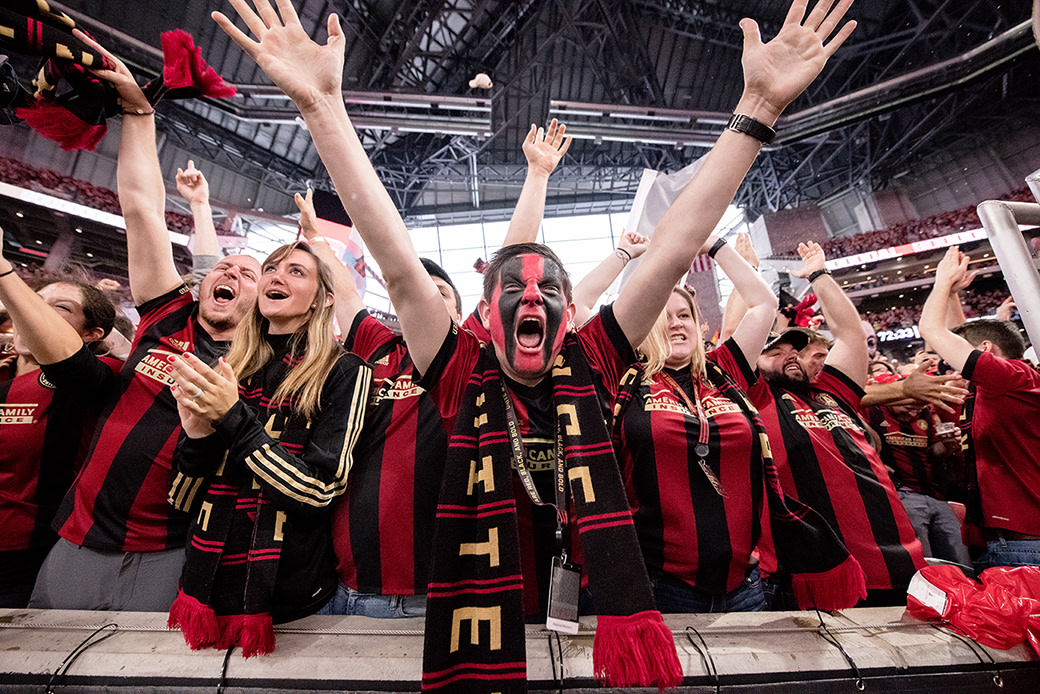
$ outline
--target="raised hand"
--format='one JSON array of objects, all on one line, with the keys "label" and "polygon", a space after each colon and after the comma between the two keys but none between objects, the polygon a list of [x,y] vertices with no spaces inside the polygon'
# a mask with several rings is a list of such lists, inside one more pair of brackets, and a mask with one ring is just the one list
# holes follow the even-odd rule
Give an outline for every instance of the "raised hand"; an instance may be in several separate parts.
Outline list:
[{"label": "raised hand", "polygon": [[958,246],[951,246],[936,267],[935,287],[944,287],[948,292],[953,293],[969,283],[976,273],[969,273],[968,269],[970,257],[960,251]]},{"label": "raised hand", "polygon": [[541,173],[547,176],[555,169],[569,148],[573,138],[565,137],[566,125],[560,124],[553,118],[547,131],[532,124],[522,148],[528,163],[529,170]]},{"label": "raised hand", "polygon": [[826,258],[822,247],[816,242],[811,241],[807,243],[800,243],[797,249],[803,263],[801,269],[792,269],[788,272],[797,277],[806,278],[815,271],[825,269]]},{"label": "raised hand", "polygon": [[734,249],[753,267],[758,268],[761,263],[752,245],[749,234],[745,233],[739,233],[734,243]]},{"label": "raised hand", "polygon": [[828,41],[828,37],[832,34],[852,4],[853,0],[842,0],[834,7],[834,0],[820,0],[806,17],[807,0],[793,0],[779,34],[767,43],[762,42],[757,22],[746,17],[739,23],[744,34],[744,46],[742,58],[745,86],[744,94],[760,111],[751,115],[773,121],[820,73],[828,60],[855,29],[856,21],[849,21]]},{"label": "raised hand", "polygon": [[268,0],[254,0],[256,11],[252,10],[244,0],[229,0],[256,40],[241,31],[221,12],[213,12],[211,16],[226,34],[249,55],[276,85],[292,99],[303,114],[328,99],[342,100],[341,90],[344,61],[345,37],[340,26],[338,14],[330,14],[327,24],[328,38],[325,45],[321,45],[311,39],[304,30],[290,0],[276,0],[277,12]]},{"label": "raised hand", "polygon": [[1010,321],[1012,318],[1013,312],[1017,307],[1012,296],[1009,296],[997,307],[995,315],[997,320]]},{"label": "raised hand", "polygon": [[200,171],[196,169],[193,160],[188,160],[187,170],[177,169],[176,180],[177,188],[182,197],[190,204],[204,204],[209,202],[209,189],[208,182]]},{"label": "raised hand", "polygon": [[632,260],[644,254],[649,245],[650,239],[644,235],[634,232],[625,232],[620,240],[617,248],[626,251]]},{"label": "raised hand", "polygon": [[142,115],[152,113],[153,109],[137,82],[124,63],[79,29],[74,29],[72,34],[96,50],[112,63],[113,69],[90,69],[91,74],[112,84],[119,96],[120,107],[126,113]]},{"label": "raised hand", "polygon": [[309,186],[305,196],[298,193],[294,194],[294,200],[300,211],[300,217],[299,222],[302,235],[309,241],[315,237],[320,236],[318,228],[316,214],[313,202],[313,191]]}]

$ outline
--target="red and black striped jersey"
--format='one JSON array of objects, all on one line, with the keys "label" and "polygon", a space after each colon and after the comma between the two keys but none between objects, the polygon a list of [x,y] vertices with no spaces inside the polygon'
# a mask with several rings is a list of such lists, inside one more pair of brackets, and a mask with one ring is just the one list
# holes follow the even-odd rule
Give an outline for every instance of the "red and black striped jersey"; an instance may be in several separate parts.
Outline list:
[{"label": "red and black striped jersey", "polygon": [[1037,452],[1040,448],[1040,376],[1027,362],[999,357],[992,353],[975,350],[971,353],[961,373],[974,385],[974,400],[970,412],[970,434],[981,498],[984,527],[1005,529],[1031,535],[1040,535],[1040,459]]},{"label": "red and black striped jersey", "polygon": [[188,525],[186,513],[174,510],[167,501],[171,481],[172,457],[181,428],[175,401],[169,390],[168,357],[190,351],[211,366],[226,350],[229,342],[213,340],[197,321],[197,305],[184,285],[138,307],[141,319],[130,355],[114,382],[99,381],[90,377],[82,359],[73,358],[43,368],[49,380],[80,397],[101,398],[107,403],[100,418],[87,460],[61,505],[54,525],[60,536],[75,544],[108,551],[146,552],[175,548],[184,545]]},{"label": "red and black striped jersey", "polygon": [[373,365],[373,380],[361,436],[354,449],[354,463],[347,492],[333,510],[333,535],[340,582],[360,592],[393,595],[425,594],[428,581],[434,521],[447,448],[448,436],[435,403],[420,385],[403,339],[363,311],[356,316],[344,346]]},{"label": "red and black striped jersey", "polygon": [[895,417],[889,408],[882,406],[871,406],[868,411],[870,425],[878,434],[883,442],[880,454],[883,463],[892,470],[892,478],[897,487],[945,501],[948,476],[947,472],[953,467],[952,462],[948,465],[946,458],[940,459],[929,450],[938,441],[936,430],[937,418],[930,406],[926,406],[912,420],[904,421]]},{"label": "red and black striped jersey", "polygon": [[[0,535],[0,552],[34,549],[51,546],[57,538],[50,526],[59,504],[69,488],[84,458],[96,420],[98,408],[80,402],[48,381],[42,370],[35,370],[15,377],[16,358],[0,366],[0,432],[0,525],[4,530]],[[102,356],[104,367],[116,374],[122,362]]]},{"label": "red and black striped jersey", "polygon": [[[648,384],[640,377],[630,402],[625,402],[627,390],[619,397],[620,417],[614,421],[614,441],[646,567],[652,573],[663,572],[709,593],[725,593],[737,588],[753,564],[751,554],[758,541],[763,493],[762,455],[751,424],[738,405],[704,379],[695,391],[689,368],[678,371],[666,370],[671,381],[656,373]],[[749,379],[754,378],[741,353],[729,341],[708,355],[726,372],[736,369]],[[699,395],[708,425],[708,454],[704,459],[720,489],[709,478],[695,451],[702,429],[697,412],[689,408]],[[685,391],[686,397],[674,391],[675,384]]]},{"label": "red and black striped jersey", "polygon": [[[826,519],[864,569],[867,589],[890,589],[906,586],[916,571],[924,566],[923,551],[887,472],[876,450],[869,444],[856,411],[864,391],[841,372],[827,364],[806,392],[802,393],[771,386],[764,379],[746,389],[766,428],[784,492],[812,507]],[[775,554],[768,531],[768,514],[763,514],[763,536],[759,546],[762,570],[768,574],[777,570]]]}]

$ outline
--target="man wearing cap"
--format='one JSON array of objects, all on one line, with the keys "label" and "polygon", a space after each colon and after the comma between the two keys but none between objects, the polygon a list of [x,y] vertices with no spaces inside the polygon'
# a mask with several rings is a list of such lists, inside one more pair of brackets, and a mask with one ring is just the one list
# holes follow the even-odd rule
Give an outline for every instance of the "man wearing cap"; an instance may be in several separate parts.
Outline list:
[{"label": "man wearing cap", "polygon": [[[902,604],[905,600],[905,589],[915,571],[925,565],[922,549],[884,465],[868,441],[862,420],[857,412],[867,374],[867,347],[857,310],[825,269],[825,255],[816,242],[798,246],[804,267],[791,273],[809,279],[835,340],[817,376],[811,380],[799,355],[811,342],[808,333],[794,328],[772,338],[766,345],[758,362],[759,380],[742,385],[759,411],[768,434],[783,491],[822,513],[865,570],[868,592],[864,605]],[[796,609],[787,599],[784,566],[778,566],[768,528],[768,517],[763,517],[763,536],[759,546],[762,572],[771,574],[775,609]]]}]

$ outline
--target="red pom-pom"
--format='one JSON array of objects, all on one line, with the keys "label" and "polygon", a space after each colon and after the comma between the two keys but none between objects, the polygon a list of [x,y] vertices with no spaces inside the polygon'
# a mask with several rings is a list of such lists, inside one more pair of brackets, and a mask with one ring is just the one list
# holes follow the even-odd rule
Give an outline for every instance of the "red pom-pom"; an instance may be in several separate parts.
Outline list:
[{"label": "red pom-pom", "polygon": [[173,30],[162,34],[161,38],[164,57],[163,82],[168,90],[190,87],[199,90],[200,96],[223,97],[233,96],[236,92],[234,87],[226,83],[218,73],[202,59],[200,48],[195,46],[192,36],[183,30]]}]

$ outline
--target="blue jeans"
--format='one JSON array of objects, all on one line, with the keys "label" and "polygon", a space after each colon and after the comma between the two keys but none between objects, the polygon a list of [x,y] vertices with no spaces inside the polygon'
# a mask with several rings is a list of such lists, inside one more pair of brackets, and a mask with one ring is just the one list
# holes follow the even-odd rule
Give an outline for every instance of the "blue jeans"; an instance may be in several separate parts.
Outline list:
[{"label": "blue jeans", "polygon": [[746,612],[762,611],[766,609],[766,604],[758,568],[755,568],[738,588],[724,594],[713,594],[694,587],[666,573],[659,573],[651,577],[651,583],[658,610],[663,613],[701,613]]},{"label": "blue jeans", "polygon": [[976,560],[974,564],[977,574],[988,568],[1002,566],[1014,567],[1021,566],[1035,566],[1040,567],[1040,540],[1006,540],[998,529],[998,539],[987,542],[987,548]]},{"label": "blue jeans", "polygon": [[419,617],[426,617],[426,595],[383,595],[359,592],[347,586],[340,584],[330,601],[316,613],[322,615],[351,615],[385,619]]},{"label": "blue jeans", "polygon": [[900,488],[897,492],[917,536],[922,545],[924,556],[957,563],[967,567],[971,565],[971,560],[967,549],[961,540],[961,525],[948,503],[927,495]]}]

